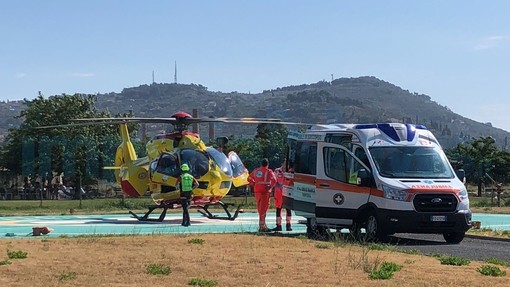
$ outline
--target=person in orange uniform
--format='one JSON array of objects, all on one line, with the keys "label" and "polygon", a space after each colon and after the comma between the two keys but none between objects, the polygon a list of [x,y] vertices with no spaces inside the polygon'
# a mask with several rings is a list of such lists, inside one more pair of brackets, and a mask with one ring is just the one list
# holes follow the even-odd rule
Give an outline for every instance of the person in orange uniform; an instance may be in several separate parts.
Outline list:
[{"label": "person in orange uniform", "polygon": [[[284,179],[284,174],[285,162],[283,162],[281,166],[275,169],[274,172],[277,182],[274,188],[274,203],[276,211],[276,226],[272,231],[282,231],[282,218],[281,214],[283,202],[283,186],[285,178]],[[290,209],[286,208],[286,231],[292,231],[291,224],[291,215],[292,213]]]},{"label": "person in orange uniform", "polygon": [[266,214],[269,207],[271,191],[276,183],[276,178],[272,170],[268,166],[268,158],[263,158],[261,166],[253,170],[250,174],[248,178],[249,184],[253,186],[253,189],[255,196],[258,214],[259,214],[259,232],[267,232],[271,231],[267,226],[265,222]]}]

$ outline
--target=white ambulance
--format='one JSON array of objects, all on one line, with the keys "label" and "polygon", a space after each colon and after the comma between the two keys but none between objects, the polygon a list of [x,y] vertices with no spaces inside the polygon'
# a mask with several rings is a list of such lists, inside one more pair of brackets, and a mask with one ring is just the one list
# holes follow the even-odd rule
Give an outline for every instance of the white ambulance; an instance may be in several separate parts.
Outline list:
[{"label": "white ambulance", "polygon": [[340,229],[348,227],[357,238],[368,240],[375,240],[394,233],[433,233],[442,234],[448,243],[460,243],[471,223],[468,194],[463,182],[457,176],[434,135],[423,126],[397,123],[381,123],[377,124],[337,124],[311,126],[305,133],[289,132],[288,143],[286,182],[284,189],[284,207],[294,210],[296,214],[307,218],[307,233],[309,238],[324,238],[328,236],[330,228]]}]

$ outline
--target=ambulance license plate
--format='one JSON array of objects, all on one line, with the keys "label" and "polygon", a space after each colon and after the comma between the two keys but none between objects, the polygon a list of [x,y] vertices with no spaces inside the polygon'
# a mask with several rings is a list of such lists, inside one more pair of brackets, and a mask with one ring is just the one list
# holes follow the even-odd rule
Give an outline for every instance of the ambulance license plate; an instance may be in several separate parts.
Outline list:
[{"label": "ambulance license plate", "polygon": [[434,222],[445,222],[447,218],[446,216],[431,216],[431,221]]}]

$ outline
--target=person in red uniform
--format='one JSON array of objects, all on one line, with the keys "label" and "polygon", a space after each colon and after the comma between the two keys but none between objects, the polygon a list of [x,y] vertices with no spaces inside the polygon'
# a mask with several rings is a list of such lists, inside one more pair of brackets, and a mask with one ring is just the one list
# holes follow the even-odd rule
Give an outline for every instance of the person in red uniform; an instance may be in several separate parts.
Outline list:
[{"label": "person in red uniform", "polygon": [[272,170],[268,166],[268,158],[263,158],[261,166],[253,170],[250,174],[248,178],[249,184],[253,186],[253,189],[255,196],[258,214],[259,214],[259,232],[267,232],[271,231],[267,226],[265,222],[266,214],[269,207],[271,191],[276,183],[276,178]]},{"label": "person in red uniform", "polygon": [[[275,169],[274,172],[277,182],[274,188],[274,203],[276,211],[276,226],[272,231],[282,231],[282,218],[281,214],[283,202],[283,186],[285,178],[284,179],[284,174],[285,162],[283,162],[281,166]],[[292,231],[291,224],[291,215],[292,213],[290,209],[286,208],[286,231]]]}]

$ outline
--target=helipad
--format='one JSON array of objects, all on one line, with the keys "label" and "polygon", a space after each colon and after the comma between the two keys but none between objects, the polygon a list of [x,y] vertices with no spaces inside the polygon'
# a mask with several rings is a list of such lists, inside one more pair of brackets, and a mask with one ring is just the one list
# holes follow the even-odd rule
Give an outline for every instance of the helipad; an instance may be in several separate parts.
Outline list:
[{"label": "helipad", "polygon": [[[155,234],[188,233],[223,233],[246,232],[257,232],[258,228],[258,215],[255,213],[244,213],[239,215],[237,219],[233,221],[214,219],[209,219],[197,213],[191,213],[191,226],[187,227],[180,226],[182,215],[179,213],[171,213],[166,216],[164,222],[141,222],[127,214],[125,215],[72,215],[50,216],[26,216],[0,217],[0,238],[10,237],[14,236],[19,237],[31,236],[32,228],[45,226],[54,229],[48,236],[54,237],[63,236],[73,236],[101,234]],[[303,233],[307,229],[304,225],[298,224],[298,220],[303,220],[303,218],[294,216],[292,221],[293,225],[293,229],[292,233]],[[266,222],[269,228],[275,227],[275,215],[268,215]]]},{"label": "helipad", "polygon": [[[0,217],[0,238],[13,238],[31,237],[32,227],[48,227],[54,229],[51,233],[45,236],[54,237],[64,236],[99,235],[115,234],[120,235],[145,234],[178,234],[201,233],[224,233],[257,232],[258,228],[258,215],[254,213],[241,213],[235,221],[208,219],[197,213],[191,213],[191,226],[187,227],[181,226],[181,213],[169,213],[163,222],[140,222],[128,214],[114,215],[68,215],[46,216],[24,216]],[[510,230],[510,215],[502,214],[484,214],[478,213],[473,215],[473,220],[481,221],[481,227],[498,230]],[[298,216],[292,216],[292,233],[306,233],[306,226],[297,222],[305,219]],[[270,228],[275,227],[275,213],[269,213],[266,222]]]}]

